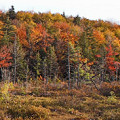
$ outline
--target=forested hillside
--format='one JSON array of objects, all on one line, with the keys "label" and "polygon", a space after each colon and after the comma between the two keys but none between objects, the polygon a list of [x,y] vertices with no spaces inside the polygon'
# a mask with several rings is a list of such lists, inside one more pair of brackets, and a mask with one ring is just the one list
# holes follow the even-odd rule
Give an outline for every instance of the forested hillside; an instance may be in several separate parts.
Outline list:
[{"label": "forested hillside", "polygon": [[[108,21],[98,20],[91,20],[77,16],[76,17],[70,16],[66,16],[65,13],[61,14],[57,13],[53,15],[51,12],[43,13],[36,13],[32,11],[21,11],[15,12],[13,5],[7,12],[0,11],[0,78],[1,84],[5,83],[4,84],[3,88],[9,92],[9,91],[16,95],[16,89],[13,90],[8,83],[13,85],[15,87],[22,86],[20,90],[25,87],[26,94],[34,94],[38,96],[54,96],[58,94],[65,95],[61,92],[64,90],[69,90],[64,92],[68,95],[76,95],[77,97],[81,94],[85,94],[85,96],[92,94],[91,91],[97,94],[101,94],[106,96],[113,95],[113,101],[116,100],[115,102],[120,105],[120,104],[114,96],[120,96],[119,89],[120,91],[119,79],[120,81],[120,25],[115,24]],[[68,103],[69,108],[62,108],[62,107],[58,110],[65,111],[69,109],[68,113],[75,112],[74,109],[79,111],[76,103],[72,108],[72,103],[69,105]],[[105,116],[99,119],[93,115],[94,120],[119,120],[120,114],[117,114],[114,119]],[[13,118],[20,117],[24,119],[25,115],[21,115],[23,113],[19,113],[20,115],[12,116],[13,107],[8,112]],[[61,100],[65,101],[67,99],[71,101],[72,98],[62,98]],[[90,120],[90,117],[86,116],[85,115],[84,120]],[[54,92],[58,90],[60,92],[53,93],[49,91],[53,90]],[[6,96],[3,97],[6,99],[8,93],[2,93]],[[42,112],[43,116],[40,114],[44,119],[47,119]],[[30,84],[35,86],[30,88],[29,90]],[[85,91],[90,92],[90,94],[88,95]],[[6,89],[6,83],[9,86]],[[95,99],[103,99],[99,97]],[[37,112],[38,117],[40,117]],[[77,101],[77,98],[74,99]],[[40,108],[38,111],[43,108]],[[45,111],[47,111],[45,107]],[[28,91],[31,90],[32,92]],[[84,105],[84,99],[83,102]]]},{"label": "forested hillside", "polygon": [[24,81],[31,79],[35,80],[41,78],[47,82],[50,80],[51,82],[58,79],[71,82],[73,83],[88,80],[93,76],[94,76],[101,81],[108,81],[119,80],[120,55],[120,26],[109,22],[100,20],[96,21],[89,20],[85,18],[80,18],[79,16],[75,17],[69,16],[71,17],[66,17],[64,12],[62,16],[58,13],[54,14],[49,13],[38,13],[22,11],[15,13],[13,5],[12,8],[7,12],[0,12],[0,60],[1,76],[1,80],[5,79],[16,82],[19,80]]}]

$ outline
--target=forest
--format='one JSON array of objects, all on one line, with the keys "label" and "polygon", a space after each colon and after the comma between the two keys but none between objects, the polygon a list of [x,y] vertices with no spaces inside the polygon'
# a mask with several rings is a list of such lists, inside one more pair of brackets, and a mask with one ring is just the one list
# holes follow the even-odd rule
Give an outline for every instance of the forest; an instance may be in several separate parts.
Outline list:
[{"label": "forest", "polygon": [[3,120],[120,120],[120,25],[109,21],[99,20],[90,20],[86,18],[82,18],[77,15],[76,17],[70,16],[66,16],[64,11],[63,14],[57,13],[54,14],[50,12],[43,13],[39,12],[38,13],[31,11],[21,11],[15,12],[14,6],[12,6],[7,12],[0,11],[0,105],[0,119]]}]

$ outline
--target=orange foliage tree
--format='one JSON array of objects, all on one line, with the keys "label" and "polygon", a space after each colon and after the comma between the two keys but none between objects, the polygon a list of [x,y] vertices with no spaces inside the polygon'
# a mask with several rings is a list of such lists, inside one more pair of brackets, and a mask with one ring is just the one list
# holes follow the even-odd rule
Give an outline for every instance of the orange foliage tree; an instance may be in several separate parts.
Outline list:
[{"label": "orange foliage tree", "polygon": [[106,55],[106,66],[109,72],[110,72],[110,76],[116,75],[115,74],[115,72],[119,69],[120,65],[120,62],[117,62],[115,59],[115,55],[119,54],[114,52],[112,47],[110,43],[109,47],[106,47],[107,54]]},{"label": "orange foliage tree", "polygon": [[13,64],[11,62],[12,58],[11,55],[10,50],[7,46],[3,46],[0,50],[0,67],[2,74],[2,79],[4,79],[4,80],[8,78],[8,74],[7,73],[9,72],[6,72],[10,70],[6,69]]},{"label": "orange foliage tree", "polygon": [[20,40],[20,42],[24,47],[28,48],[32,47],[32,50],[35,51],[40,50],[38,49],[44,48],[44,51],[48,45],[49,47],[49,45],[52,41],[53,39],[51,37],[46,31],[44,27],[41,26],[43,25],[37,24],[36,27],[32,27],[28,29],[30,29],[29,37],[29,41],[28,39],[27,36],[28,38],[27,31],[25,25],[21,25],[17,32]]}]

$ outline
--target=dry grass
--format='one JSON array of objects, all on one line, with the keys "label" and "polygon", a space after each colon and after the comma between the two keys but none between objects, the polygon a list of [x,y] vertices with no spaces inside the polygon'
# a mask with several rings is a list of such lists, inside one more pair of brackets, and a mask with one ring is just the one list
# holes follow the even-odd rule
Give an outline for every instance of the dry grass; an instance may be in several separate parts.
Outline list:
[{"label": "dry grass", "polygon": [[91,120],[89,119],[96,120],[120,120],[120,98],[115,96],[113,93],[112,95],[107,97],[99,94],[95,89],[85,85],[79,90],[74,89],[70,90],[65,89],[57,88],[57,86],[52,89],[52,87],[50,86],[44,87],[44,90],[42,86],[39,87],[29,86],[29,89],[25,87],[21,87],[21,86],[16,84],[14,87],[10,87],[10,89],[6,88],[8,89],[8,93],[5,95],[9,95],[9,99],[3,98],[1,93],[0,100],[0,120]]}]

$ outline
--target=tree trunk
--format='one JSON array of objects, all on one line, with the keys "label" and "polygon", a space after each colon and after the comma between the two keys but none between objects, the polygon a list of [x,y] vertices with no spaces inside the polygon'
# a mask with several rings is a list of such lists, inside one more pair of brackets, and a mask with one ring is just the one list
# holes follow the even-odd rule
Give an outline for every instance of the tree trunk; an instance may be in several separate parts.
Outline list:
[{"label": "tree trunk", "polygon": [[15,84],[16,80],[16,75],[17,71],[16,73],[17,66],[16,65],[17,53],[17,46],[16,33],[15,35],[14,48],[14,80],[13,81]]},{"label": "tree trunk", "polygon": [[69,42],[68,45],[68,88],[70,91],[70,80],[71,82],[70,77],[70,53],[69,46]]}]

